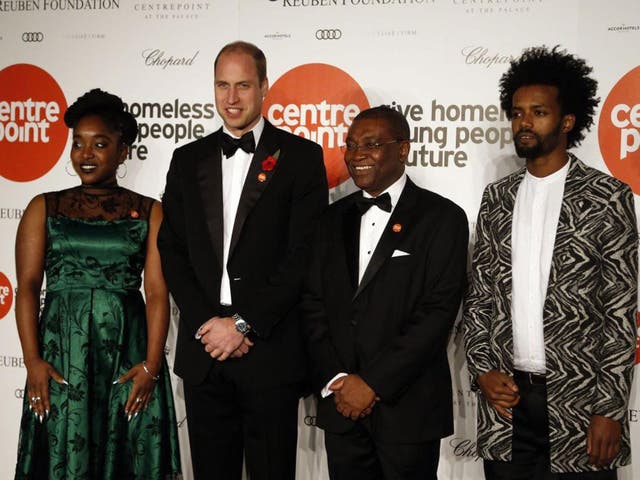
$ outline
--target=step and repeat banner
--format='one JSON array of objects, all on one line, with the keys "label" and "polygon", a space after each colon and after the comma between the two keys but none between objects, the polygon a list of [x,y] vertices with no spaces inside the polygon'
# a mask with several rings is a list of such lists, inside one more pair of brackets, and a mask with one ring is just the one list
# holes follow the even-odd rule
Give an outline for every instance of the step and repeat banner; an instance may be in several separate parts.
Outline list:
[{"label": "step and repeat banner", "polygon": [[[633,0],[321,0],[0,0],[0,406],[1,445],[0,479],[12,478],[26,372],[15,325],[14,304],[16,282],[13,247],[17,226],[28,201],[37,193],[71,187],[78,182],[69,163],[70,135],[61,118],[68,105],[89,89],[98,87],[121,96],[140,124],[140,133],[121,173],[121,185],[160,199],[172,149],[214,131],[221,125],[213,104],[213,60],[222,45],[241,38],[259,45],[267,55],[270,88],[263,114],[276,125],[323,145],[333,201],[354,190],[344,167],[339,147],[354,116],[362,109],[381,104],[390,105],[405,114],[413,132],[408,174],[420,185],[450,198],[465,209],[473,232],[483,187],[523,165],[514,155],[510,126],[498,105],[498,81],[510,60],[532,45],[560,45],[588,60],[598,81],[601,101],[595,124],[576,154],[587,164],[625,180],[640,196],[640,58],[636,50],[640,40],[640,2]],[[482,478],[481,463],[475,455],[475,395],[469,388],[460,331],[457,327],[451,337],[450,352],[454,382],[455,435],[443,440],[439,478],[467,480]],[[313,399],[306,399],[300,403],[298,479],[328,479],[322,432],[315,425]],[[636,380],[629,408],[634,457],[640,463],[640,381]],[[191,478],[181,384],[174,379],[185,478]],[[620,477],[627,480],[640,477],[640,466],[623,468]],[[166,349],[171,364],[174,342],[174,326]],[[173,326],[179,315],[174,307]]]}]

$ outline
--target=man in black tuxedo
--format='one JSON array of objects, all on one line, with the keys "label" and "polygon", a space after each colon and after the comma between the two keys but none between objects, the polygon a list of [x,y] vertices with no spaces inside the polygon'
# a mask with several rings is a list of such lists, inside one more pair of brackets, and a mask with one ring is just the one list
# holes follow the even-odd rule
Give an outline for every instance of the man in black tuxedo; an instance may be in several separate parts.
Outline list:
[{"label": "man in black tuxedo", "polygon": [[345,150],[345,162],[356,185],[362,189],[330,206],[320,219],[302,299],[303,323],[312,366],[314,391],[319,392],[317,424],[324,429],[331,480],[354,479],[436,479],[441,439],[453,432],[451,382],[446,350],[448,338],[458,310],[465,284],[468,226],[465,213],[454,203],[434,193],[418,187],[406,176],[404,170],[410,147],[408,122],[400,113],[386,106],[364,110],[354,120],[348,132]]},{"label": "man in black tuxedo", "polygon": [[260,113],[268,87],[265,54],[253,44],[236,41],[222,48],[215,61],[215,102],[224,126],[215,133],[174,150],[163,198],[164,217],[158,241],[166,281],[180,310],[175,371],[183,379],[194,474],[197,479],[240,479],[244,451],[248,473],[252,479],[294,479],[298,404],[306,374],[304,349],[296,312],[303,272],[307,268],[309,231],[327,203],[328,193],[321,146],[273,127]]}]

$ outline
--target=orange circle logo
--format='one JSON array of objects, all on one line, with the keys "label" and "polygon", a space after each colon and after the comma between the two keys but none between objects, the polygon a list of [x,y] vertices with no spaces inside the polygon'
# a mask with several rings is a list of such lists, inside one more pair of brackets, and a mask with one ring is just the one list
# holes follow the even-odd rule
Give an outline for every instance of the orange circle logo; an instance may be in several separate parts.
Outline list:
[{"label": "orange circle logo", "polygon": [[598,132],[600,149],[605,163],[613,175],[629,185],[636,194],[640,194],[640,65],[622,77],[613,88],[604,103],[600,117]]},{"label": "orange circle logo", "polygon": [[65,97],[57,82],[45,71],[37,66],[26,64],[15,64],[0,70],[0,176],[13,181],[24,182],[36,179],[44,175],[55,165],[64,149],[68,135],[68,130],[63,121],[63,116],[67,106]]},{"label": "orange circle logo", "polygon": [[327,64],[315,63],[298,66],[287,72],[276,81],[268,92],[263,105],[263,114],[272,123],[278,127],[316,142],[322,146],[329,187],[333,188],[349,178],[340,147],[344,144],[348,129],[356,115],[362,110],[369,108],[369,103],[360,85],[347,73],[337,67]]},{"label": "orange circle logo", "polygon": [[13,289],[9,280],[1,271],[0,274],[0,319],[4,318],[9,311],[11,307],[13,299]]}]

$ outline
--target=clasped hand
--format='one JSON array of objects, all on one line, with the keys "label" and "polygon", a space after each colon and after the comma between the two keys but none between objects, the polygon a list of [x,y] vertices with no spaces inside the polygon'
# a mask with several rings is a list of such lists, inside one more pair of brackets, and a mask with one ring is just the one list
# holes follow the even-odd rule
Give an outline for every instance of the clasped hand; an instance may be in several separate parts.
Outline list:
[{"label": "clasped hand", "polygon": [[497,370],[491,370],[477,377],[477,382],[483,394],[501,416],[508,419],[512,419],[511,409],[518,404],[520,397],[519,390],[513,379],[509,376]]},{"label": "clasped hand", "polygon": [[229,317],[213,317],[199,327],[195,338],[199,338],[205,349],[209,353],[211,357],[219,361],[223,361],[229,358],[239,358],[248,353],[253,344],[251,340],[236,330],[233,318]]},{"label": "clasped hand", "polygon": [[380,399],[364,380],[358,374],[349,374],[338,379],[331,384],[329,388],[333,393],[337,411],[343,415],[355,421],[359,418],[363,418],[370,414],[374,406]]}]

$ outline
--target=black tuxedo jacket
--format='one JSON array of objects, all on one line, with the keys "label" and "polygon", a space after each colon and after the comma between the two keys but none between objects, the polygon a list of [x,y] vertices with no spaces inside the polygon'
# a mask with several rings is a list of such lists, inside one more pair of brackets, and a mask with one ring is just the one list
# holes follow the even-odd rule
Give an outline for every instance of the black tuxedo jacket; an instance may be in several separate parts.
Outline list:
[{"label": "black tuxedo jacket", "polygon": [[[386,441],[400,443],[430,441],[449,435],[453,431],[451,382],[446,350],[449,335],[457,314],[466,281],[466,264],[468,240],[468,225],[464,211],[452,202],[436,194],[418,187],[407,178],[407,183],[358,286],[358,254],[360,215],[353,200],[362,192],[357,192],[330,206],[321,219],[312,251],[312,258],[302,297],[303,323],[312,365],[314,390],[318,392],[339,372],[358,373],[382,400],[375,406],[369,420],[375,433]],[[332,395],[318,401],[318,425],[331,432],[341,433],[349,430],[355,423],[338,413]]]},{"label": "black tuxedo jacket", "polygon": [[[278,129],[266,122],[250,166],[241,196],[233,229],[228,264],[234,308],[253,328],[256,334],[254,347],[243,358],[222,361],[221,368],[249,387],[259,388],[296,382],[304,378],[306,370],[297,309],[303,273],[307,267],[310,233],[314,222],[327,204],[328,192],[321,146]],[[223,264],[223,226],[220,130],[175,150],[169,169],[163,200],[164,218],[160,229],[158,241],[164,275],[180,314],[174,371],[191,385],[202,382],[213,361],[194,335],[201,324],[220,313],[219,296]],[[278,159],[273,170],[262,162],[270,156]]]}]

